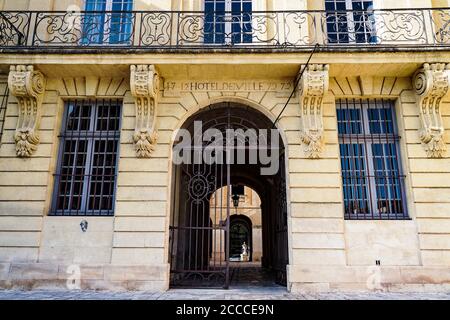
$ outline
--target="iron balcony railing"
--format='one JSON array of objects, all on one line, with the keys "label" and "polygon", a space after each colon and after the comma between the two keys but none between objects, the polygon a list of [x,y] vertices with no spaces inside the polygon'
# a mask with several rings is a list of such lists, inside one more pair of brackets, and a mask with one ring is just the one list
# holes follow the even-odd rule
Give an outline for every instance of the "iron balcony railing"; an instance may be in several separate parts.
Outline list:
[{"label": "iron balcony railing", "polygon": [[446,47],[450,46],[450,7],[437,9],[401,9],[354,11],[293,11],[241,12],[183,12],[179,11],[81,12],[6,11],[0,12],[0,50],[11,49],[72,49],[83,50],[95,48],[118,50],[123,49],[259,49],[299,49],[312,47],[317,43],[329,48],[366,48],[403,47],[407,48]]}]

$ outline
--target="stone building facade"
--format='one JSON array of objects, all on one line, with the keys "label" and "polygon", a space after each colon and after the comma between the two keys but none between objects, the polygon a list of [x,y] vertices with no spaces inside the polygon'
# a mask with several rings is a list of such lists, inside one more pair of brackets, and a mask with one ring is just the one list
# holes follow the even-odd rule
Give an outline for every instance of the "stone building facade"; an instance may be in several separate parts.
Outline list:
[{"label": "stone building facade", "polygon": [[[271,180],[240,169],[230,179],[251,188],[261,197],[262,262],[285,275],[281,282],[291,291],[338,291],[361,290],[420,291],[448,291],[450,287],[450,123],[449,71],[450,67],[450,2],[446,0],[372,1],[280,1],[160,0],[156,1],[0,0],[0,103],[0,287],[64,287],[79,280],[82,289],[166,290],[172,286],[176,250],[184,250],[180,256],[196,259],[212,253],[203,250],[195,255],[175,232],[179,227],[172,218],[183,213],[183,178],[172,161],[177,131],[203,115],[210,120],[223,109],[244,110],[249,116],[237,118],[266,124],[275,123],[283,145],[282,175]],[[227,218],[207,224],[209,231],[227,235]],[[319,44],[307,68],[306,64],[315,44]],[[203,232],[199,238],[211,239],[211,233]],[[234,210],[229,196],[224,206]]]}]

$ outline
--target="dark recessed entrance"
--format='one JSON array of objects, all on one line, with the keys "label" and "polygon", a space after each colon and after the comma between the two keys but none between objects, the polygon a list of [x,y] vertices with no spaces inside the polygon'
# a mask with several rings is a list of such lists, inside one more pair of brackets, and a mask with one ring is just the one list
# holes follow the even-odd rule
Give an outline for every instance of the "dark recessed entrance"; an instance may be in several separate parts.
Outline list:
[{"label": "dark recessed entrance", "polygon": [[[252,222],[247,216],[243,215],[232,215],[230,218],[230,257],[229,261],[236,261],[251,262],[252,260],[253,245],[252,240]],[[246,252],[244,252],[243,246],[246,246]]]},{"label": "dark recessed entrance", "polygon": [[[287,222],[284,147],[280,137],[277,148],[269,131],[273,126],[271,121],[259,111],[241,104],[231,103],[219,103],[203,109],[188,119],[183,127],[192,135],[191,148],[186,148],[185,137],[180,137],[175,141],[173,152],[185,156],[188,151],[192,160],[200,153],[209,152],[215,155],[213,145],[214,139],[204,141],[199,144],[194,139],[194,132],[200,130],[197,121],[201,121],[203,133],[212,127],[224,135],[227,129],[253,129],[260,134],[260,141],[266,139],[271,152],[277,156],[278,168],[272,175],[262,174],[261,168],[269,166],[266,160],[258,158],[256,162],[248,162],[254,142],[244,134],[234,136],[235,144],[242,147],[227,152],[223,162],[217,161],[213,163],[182,163],[174,164],[172,187],[172,211],[170,227],[169,260],[171,268],[170,279],[170,287],[224,287],[243,285],[250,283],[257,284],[259,278],[265,287],[269,284],[286,285],[286,267],[288,260]],[[261,220],[262,256],[258,262],[253,261],[251,238],[252,227],[245,218],[231,215],[234,210],[232,188],[233,184],[252,188],[261,198]],[[242,253],[242,243],[246,240],[248,247],[248,261],[230,261],[232,257]],[[246,158],[245,164],[236,163],[237,153],[243,147]],[[230,161],[230,155],[233,151],[236,161]],[[224,194],[213,197],[216,192]]]}]

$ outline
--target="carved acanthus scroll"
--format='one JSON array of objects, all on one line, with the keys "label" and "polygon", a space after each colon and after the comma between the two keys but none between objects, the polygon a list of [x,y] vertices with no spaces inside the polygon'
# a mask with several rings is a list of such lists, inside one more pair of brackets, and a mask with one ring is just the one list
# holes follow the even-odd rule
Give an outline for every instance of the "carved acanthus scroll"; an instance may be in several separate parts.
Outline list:
[{"label": "carved acanthus scroll", "polygon": [[157,138],[156,122],[159,84],[160,80],[159,75],[154,65],[133,65],[130,67],[131,75],[130,81],[131,93],[135,99],[136,113],[136,122],[135,131],[133,135],[133,139],[135,146],[136,156],[140,158],[148,158],[154,150]]},{"label": "carved acanthus scroll", "polygon": [[39,142],[39,136],[38,132],[39,128],[42,104],[45,90],[46,81],[44,76],[40,71],[35,71],[33,66],[18,65],[16,66],[11,66],[8,79],[8,84],[11,94],[15,96],[18,100],[19,116],[15,134],[16,151],[17,157],[30,157],[37,149]]},{"label": "carved acanthus scroll", "polygon": [[437,63],[431,64],[425,63],[415,74],[413,78],[413,85],[416,91],[419,108],[421,124],[419,131],[420,139],[426,150],[428,157],[433,158],[438,158],[443,157],[446,150],[446,145],[444,139],[444,128],[440,108],[442,98],[447,94],[449,87],[449,76],[450,64]]},{"label": "carved acanthus scroll", "polygon": [[301,111],[301,117],[302,127],[301,140],[304,145],[304,149],[305,153],[308,158],[319,158],[323,150],[324,144],[324,136],[322,108],[324,95],[328,91],[329,81],[328,65],[312,64],[305,71],[302,78],[299,83],[299,95]]}]

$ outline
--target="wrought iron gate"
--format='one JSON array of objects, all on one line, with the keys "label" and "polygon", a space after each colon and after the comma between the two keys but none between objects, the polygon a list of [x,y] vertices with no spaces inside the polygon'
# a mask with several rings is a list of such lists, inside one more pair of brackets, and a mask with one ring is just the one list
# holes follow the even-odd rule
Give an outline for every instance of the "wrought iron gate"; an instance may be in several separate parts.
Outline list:
[{"label": "wrought iron gate", "polygon": [[[175,174],[175,185],[180,186],[180,190],[174,190],[179,199],[174,204],[170,229],[170,241],[171,285],[175,286],[200,287],[219,287],[228,288],[230,283],[229,252],[229,241],[231,188],[230,165],[227,161],[223,163],[214,163],[210,164],[193,162],[188,164],[181,164]],[[194,144],[184,152],[189,152],[192,160],[202,157],[206,146],[202,144],[198,146]],[[221,131],[230,127],[230,112],[228,108],[224,123],[222,125]],[[211,202],[213,194],[220,189],[222,194]],[[206,120],[206,127],[210,126]]]},{"label": "wrought iron gate", "polygon": [[[202,287],[207,286],[229,288],[229,248],[227,244],[229,240],[230,192],[230,164],[199,165],[193,164],[191,165],[183,165],[179,176],[181,188],[189,191],[179,193],[183,198],[179,200],[178,216],[174,218],[170,227],[171,265],[171,281],[174,286]],[[210,204],[211,197],[216,190],[220,189],[224,184],[227,191],[225,199],[226,204],[221,203],[225,197],[215,198],[214,205]]]},{"label": "wrought iron gate", "polygon": [[[231,186],[235,184],[247,185],[253,188],[252,184],[258,188],[265,204],[261,212],[263,219],[263,255],[267,256],[263,259],[262,266],[277,276],[276,282],[286,285],[286,267],[288,258],[287,241],[287,225],[284,159],[284,147],[281,147],[282,151],[279,156],[280,170],[273,176],[264,176],[260,174],[260,164],[240,164],[230,163],[229,159],[235,159],[236,154],[229,158],[229,154],[238,150],[225,148],[223,162],[192,162],[175,165],[172,183],[174,187],[169,243],[170,281],[172,287],[219,287],[228,288],[231,281],[230,262],[230,212],[232,204],[231,193]],[[225,104],[211,106],[187,121],[186,128],[192,136],[196,129],[194,121],[202,121],[202,134],[206,129],[213,128],[224,134],[227,129],[270,129],[274,125],[265,116],[245,106],[232,106]],[[203,141],[199,144],[193,141],[189,147],[183,146],[183,152],[187,152],[192,160],[202,156],[209,143]],[[235,140],[243,141],[246,154],[253,150],[244,136],[233,136]],[[271,137],[266,134],[263,138],[271,146]]]},{"label": "wrought iron gate", "polygon": [[[276,274],[276,281],[278,284],[286,286],[287,282],[286,267],[288,263],[288,242],[287,233],[288,229],[287,222],[287,205],[286,192],[285,165],[280,165],[279,178],[275,180],[276,194],[278,195],[275,199],[275,209],[277,213],[274,217],[275,239],[276,248],[274,251],[274,267]],[[280,164],[284,164],[285,157],[284,152],[280,157]]]}]

